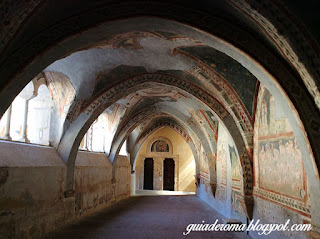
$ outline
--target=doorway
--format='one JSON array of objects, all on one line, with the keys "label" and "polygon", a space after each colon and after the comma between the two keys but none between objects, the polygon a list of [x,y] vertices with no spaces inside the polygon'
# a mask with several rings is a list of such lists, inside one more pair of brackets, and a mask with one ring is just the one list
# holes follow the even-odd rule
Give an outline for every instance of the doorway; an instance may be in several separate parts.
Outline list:
[{"label": "doorway", "polygon": [[163,177],[163,190],[175,191],[174,190],[174,180],[175,164],[173,159],[171,158],[167,158],[163,161],[164,166]]},{"label": "doorway", "polygon": [[147,190],[153,190],[153,181],[154,167],[154,163],[153,158],[146,158],[144,162],[144,189]]}]

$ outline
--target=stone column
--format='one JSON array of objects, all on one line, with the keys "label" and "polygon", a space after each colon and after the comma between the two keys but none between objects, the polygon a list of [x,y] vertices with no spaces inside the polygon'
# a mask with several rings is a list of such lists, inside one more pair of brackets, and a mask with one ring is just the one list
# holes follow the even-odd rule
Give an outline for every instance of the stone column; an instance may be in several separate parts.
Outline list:
[{"label": "stone column", "polygon": [[27,137],[27,124],[28,114],[28,110],[29,100],[24,100],[24,115],[22,127],[22,132],[21,136],[20,141],[24,142],[29,143],[29,141]]},{"label": "stone column", "polygon": [[21,136],[20,141],[29,143],[29,141],[27,137],[27,126],[28,112],[28,108],[29,100],[33,99],[37,94],[35,91],[35,89],[32,81],[20,92],[19,96],[24,100],[24,115],[22,127],[22,132]]},{"label": "stone column", "polygon": [[88,139],[89,135],[88,137],[88,131],[90,130],[88,130],[85,135],[85,146],[84,146],[86,150],[89,150],[89,137]]},{"label": "stone column", "polygon": [[104,129],[103,133],[104,131],[103,138],[103,149],[102,147],[104,153],[105,152],[106,152],[105,142],[106,134]]},{"label": "stone column", "polygon": [[83,141],[83,150],[87,150],[87,132],[84,136]]},{"label": "stone column", "polygon": [[5,132],[3,138],[4,139],[11,140],[10,133],[10,127],[11,119],[12,105],[10,105],[7,111],[6,120]]},{"label": "stone column", "polygon": [[131,196],[135,195],[136,187],[136,173],[137,172],[133,171],[131,173],[131,182],[130,186],[131,184],[131,188],[130,190]]},{"label": "stone column", "polygon": [[88,151],[92,151],[92,139],[93,129],[91,125],[90,127],[86,134],[86,143],[87,141],[86,147]]}]

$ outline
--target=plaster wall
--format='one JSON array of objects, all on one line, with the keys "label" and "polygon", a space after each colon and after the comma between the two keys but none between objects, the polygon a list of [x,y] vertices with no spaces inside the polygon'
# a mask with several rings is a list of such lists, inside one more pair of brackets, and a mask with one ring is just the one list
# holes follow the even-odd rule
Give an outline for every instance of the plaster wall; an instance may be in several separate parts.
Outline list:
[{"label": "plaster wall", "polygon": [[216,161],[217,177],[217,188],[215,197],[213,196],[208,175],[209,175],[208,167],[204,156],[201,161],[200,166],[200,184],[197,190],[197,195],[204,201],[227,218],[231,218],[239,220],[246,224],[246,216],[240,205],[239,199],[242,194],[242,179],[238,180],[240,172],[240,163],[237,149],[232,139],[223,125],[219,123],[218,133]]},{"label": "plaster wall", "polygon": [[[67,168],[55,149],[51,147],[30,145],[19,143],[0,141],[0,149],[2,153],[0,157],[0,230],[1,238],[40,238],[47,233],[60,227],[67,223],[71,223],[82,218],[87,215],[94,213],[120,200],[130,196],[130,165],[126,157],[119,157],[119,160],[114,164],[113,168],[105,154],[79,151],[76,162],[75,177],[75,194],[65,198],[66,172]],[[112,174],[113,169],[116,180],[111,180]]]},{"label": "plaster wall", "polygon": [[[178,175],[177,183],[178,181],[178,187],[174,187],[181,191],[195,192],[195,184],[194,180],[195,168],[195,163],[193,155],[191,150],[189,146],[186,142],[177,132],[172,129],[167,127],[164,127],[151,134],[142,146],[139,154],[137,159],[136,170],[136,185],[137,189],[143,189],[143,181],[144,159],[145,157],[156,158],[166,158],[171,157],[165,155],[162,155],[163,153],[150,154],[148,150],[148,145],[155,139],[161,137],[165,137],[171,141],[173,148],[171,158],[175,158],[175,168],[178,172],[175,173]],[[163,164],[162,159],[161,161],[155,163],[158,164],[158,173],[155,168],[154,176],[154,185],[158,186],[161,191],[162,177],[158,176],[161,174],[162,176]]]},{"label": "plaster wall", "polygon": [[[289,228],[292,224],[299,223],[310,223],[311,219],[310,198],[308,183],[300,149],[298,145],[296,136],[292,130],[291,124],[288,120],[287,114],[283,109],[282,102],[277,101],[273,95],[261,84],[259,92],[257,106],[254,136],[254,203],[253,220],[261,219],[261,223],[283,223],[290,219]],[[306,233],[302,232],[272,232],[272,238],[307,238]],[[255,233],[251,231],[251,236],[255,238],[264,238]]]},{"label": "plaster wall", "polygon": [[[254,204],[253,217],[254,221],[260,220],[259,224],[282,224],[286,223],[288,219],[290,219],[289,228],[294,224],[310,223],[308,219],[301,215],[300,215],[293,211],[280,205],[271,202],[259,197],[254,197]],[[250,231],[249,235],[254,238],[264,239],[268,238],[277,239],[289,238],[298,239],[303,239],[310,238],[306,232],[284,231],[274,231],[270,234],[266,236],[267,235],[258,235],[258,232],[254,231]]]}]

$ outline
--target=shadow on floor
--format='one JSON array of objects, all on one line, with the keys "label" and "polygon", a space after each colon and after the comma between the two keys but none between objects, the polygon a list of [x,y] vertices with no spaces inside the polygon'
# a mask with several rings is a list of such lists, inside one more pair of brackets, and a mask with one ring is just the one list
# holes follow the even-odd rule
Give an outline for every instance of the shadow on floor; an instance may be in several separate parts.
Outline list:
[{"label": "shadow on floor", "polygon": [[58,231],[49,234],[45,239],[66,239],[78,238],[109,239],[171,239],[184,238],[188,239],[201,238],[219,238],[223,239],[234,238],[252,238],[242,232],[191,232],[186,237],[182,233],[186,231],[186,227],[192,223],[200,223],[204,221],[209,224],[214,223],[217,218],[221,224],[223,216],[209,206],[195,195],[181,195],[179,196],[137,196],[129,198],[115,205],[96,215],[87,218],[76,224],[68,226]]}]

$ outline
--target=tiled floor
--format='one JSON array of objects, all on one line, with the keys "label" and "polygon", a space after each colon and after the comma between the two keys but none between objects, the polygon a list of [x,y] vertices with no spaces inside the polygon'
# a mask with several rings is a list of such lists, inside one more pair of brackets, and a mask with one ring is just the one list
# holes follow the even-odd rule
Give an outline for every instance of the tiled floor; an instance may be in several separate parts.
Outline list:
[{"label": "tiled floor", "polygon": [[201,238],[213,238],[218,239],[239,238],[251,238],[243,232],[192,232],[185,237],[182,233],[186,231],[187,224],[204,222],[207,223],[214,223],[216,219],[219,219],[219,223],[223,223],[222,218],[224,217],[194,195],[185,195],[171,196],[136,196],[128,199],[95,216],[86,219],[77,224],[68,227],[47,237],[51,239],[77,238],[122,239],[171,239],[184,238],[188,239]]}]

